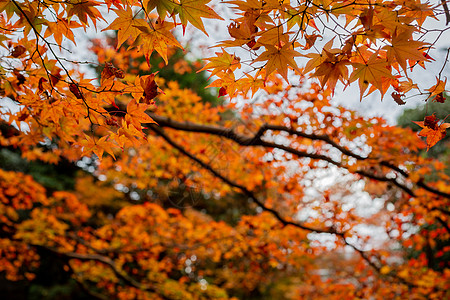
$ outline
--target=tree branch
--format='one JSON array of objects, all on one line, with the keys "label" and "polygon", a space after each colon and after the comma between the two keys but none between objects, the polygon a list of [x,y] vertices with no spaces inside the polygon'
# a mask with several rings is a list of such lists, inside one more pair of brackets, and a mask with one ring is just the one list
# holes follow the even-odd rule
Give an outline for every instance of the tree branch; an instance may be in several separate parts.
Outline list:
[{"label": "tree branch", "polygon": [[[268,148],[275,148],[283,150],[299,157],[307,157],[313,159],[322,160],[342,168],[346,168],[340,163],[325,155],[310,153],[292,148],[287,146],[272,142],[263,141],[261,137],[266,130],[273,130],[282,131],[308,139],[324,141],[340,151],[345,155],[349,156],[361,161],[372,159],[379,164],[399,173],[407,179],[409,174],[395,165],[385,161],[380,162],[373,158],[367,157],[363,157],[340,145],[329,137],[325,135],[309,134],[302,132],[283,126],[266,124],[262,125],[254,136],[247,136],[236,133],[232,128],[227,128],[211,125],[206,125],[189,122],[181,122],[173,120],[169,118],[150,113],[150,117],[158,123],[162,127],[166,127],[182,131],[204,133],[211,134],[229,139],[243,146],[262,146]],[[389,178],[385,176],[378,176],[363,170],[354,172],[360,175],[368,178],[386,182],[391,182],[398,187],[411,196],[416,197],[415,193],[409,187],[393,178]],[[450,199],[450,194],[436,189],[428,185],[421,179],[415,185],[437,195]]]},{"label": "tree branch", "polygon": [[[100,262],[108,266],[114,273],[118,278],[123,280],[126,283],[138,289],[146,291],[158,293],[160,296],[160,292],[152,285],[146,285],[139,282],[134,279],[123,271],[119,269],[116,265],[114,261],[108,257],[97,254],[84,254],[73,252],[63,252],[56,249],[52,247],[42,245],[38,245],[30,244],[30,245],[35,247],[42,248],[53,253],[70,259],[78,259],[84,261],[95,261]],[[165,299],[170,299],[163,296],[161,296]]]}]

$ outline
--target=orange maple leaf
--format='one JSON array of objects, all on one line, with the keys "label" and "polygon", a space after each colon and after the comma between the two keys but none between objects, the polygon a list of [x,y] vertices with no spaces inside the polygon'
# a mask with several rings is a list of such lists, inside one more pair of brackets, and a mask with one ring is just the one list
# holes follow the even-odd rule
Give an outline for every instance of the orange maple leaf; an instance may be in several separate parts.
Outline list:
[{"label": "orange maple leaf", "polygon": [[141,30],[136,27],[141,26],[146,26],[147,22],[143,19],[137,19],[133,14],[131,9],[128,5],[126,10],[122,10],[118,9],[113,11],[119,16],[107,27],[101,31],[110,30],[118,30],[118,39],[117,48],[119,48],[123,43],[129,39],[131,43],[135,41],[137,37],[141,34]]},{"label": "orange maple leaf", "polygon": [[44,39],[52,35],[59,46],[60,44],[61,46],[64,36],[75,44],[75,39],[74,34],[71,29],[76,28],[83,26],[77,22],[68,20],[69,19],[64,18],[62,13],[58,15],[58,22],[50,22],[50,21],[46,23],[47,27],[46,32],[45,30]]},{"label": "orange maple leaf", "polygon": [[307,73],[318,67],[320,65],[327,60],[328,56],[327,53],[336,54],[341,52],[341,50],[339,49],[334,48],[332,49],[334,39],[328,41],[324,46],[321,53],[309,53],[302,56],[307,57],[311,59],[307,62],[303,72]]},{"label": "orange maple leaf", "polygon": [[85,140],[82,140],[81,143],[83,146],[83,154],[88,154],[92,152],[96,154],[101,161],[104,151],[108,152],[115,160],[115,157],[112,148],[113,144],[109,141],[107,140],[109,136],[104,136],[97,140],[97,141],[93,138],[88,135],[85,134]]},{"label": "orange maple leaf", "polygon": [[335,87],[338,80],[339,80],[343,83],[348,77],[348,70],[347,66],[351,62],[342,55],[338,55],[335,53],[324,49],[321,54],[325,54],[326,59],[319,65],[318,65],[313,76],[318,76],[322,86],[326,86],[324,85],[328,83],[328,87],[334,92]]},{"label": "orange maple leaf", "polygon": [[426,90],[431,93],[430,94],[427,99],[440,94],[444,92],[446,87],[447,79],[445,79],[445,81],[440,80],[437,76],[436,78],[437,80],[437,84]]},{"label": "orange maple leaf", "polygon": [[164,60],[166,64],[168,63],[167,52],[168,46],[174,46],[183,49],[180,43],[178,42],[170,31],[170,30],[174,28],[174,24],[170,22],[162,21],[159,19],[154,23],[146,23],[145,26],[136,26],[136,28],[140,30],[140,34],[132,46],[140,46],[143,50],[144,53],[147,58],[150,56],[153,51],[157,51],[161,56]]},{"label": "orange maple leaf", "polygon": [[287,75],[288,67],[289,66],[299,71],[298,67],[294,59],[295,56],[299,56],[302,54],[292,49],[292,44],[285,44],[282,48],[278,48],[274,46],[270,45],[265,45],[267,50],[260,55],[254,62],[267,60],[266,68],[266,79],[273,71],[277,70],[280,75],[287,81],[288,81]]},{"label": "orange maple leaf", "polygon": [[149,105],[142,103],[137,103],[135,99],[133,99],[128,103],[127,108],[127,114],[125,115],[125,119],[128,124],[133,124],[136,129],[141,130],[141,123],[156,123],[149,115],[145,113],[146,109],[150,106]]},{"label": "orange maple leaf", "polygon": [[349,81],[352,82],[357,79],[359,80],[360,94],[361,99],[369,84],[371,84],[377,88],[381,92],[382,96],[385,92],[385,89],[383,89],[383,79],[392,79],[394,78],[391,73],[388,69],[388,63],[383,59],[379,59],[377,53],[374,53],[365,64],[361,63],[353,63],[354,69],[350,77]]},{"label": "orange maple leaf", "polygon": [[427,151],[446,136],[446,129],[450,127],[450,123],[443,123],[439,126],[434,128],[427,127],[424,123],[424,121],[417,122],[413,122],[423,128],[419,133],[419,136],[426,137],[427,141]]},{"label": "orange maple leaf", "polygon": [[418,62],[428,60],[419,49],[419,48],[426,44],[419,41],[410,40],[411,35],[411,31],[408,30],[400,34],[396,35],[392,38],[392,46],[386,46],[382,48],[387,50],[387,57],[389,62],[392,63],[396,61],[406,72],[407,67],[406,60]]},{"label": "orange maple leaf", "polygon": [[206,59],[211,61],[207,64],[201,69],[197,71],[197,73],[208,69],[212,69],[210,77],[217,74],[218,73],[224,71],[228,71],[232,72],[238,68],[240,68],[240,58],[235,56],[236,55],[231,55],[222,49],[222,53],[218,52],[214,53],[218,56]]},{"label": "orange maple leaf", "polygon": [[413,81],[409,78],[408,77],[408,81],[404,81],[398,82],[398,86],[394,86],[395,90],[401,93],[406,93],[413,89],[418,89],[418,88],[417,84],[413,83]]},{"label": "orange maple leaf", "polygon": [[82,22],[83,26],[88,26],[88,22],[87,18],[88,15],[95,27],[98,19],[105,20],[102,15],[96,7],[96,6],[100,6],[100,3],[95,1],[76,0],[67,5],[67,13],[69,20],[72,15],[76,15],[79,19]]}]

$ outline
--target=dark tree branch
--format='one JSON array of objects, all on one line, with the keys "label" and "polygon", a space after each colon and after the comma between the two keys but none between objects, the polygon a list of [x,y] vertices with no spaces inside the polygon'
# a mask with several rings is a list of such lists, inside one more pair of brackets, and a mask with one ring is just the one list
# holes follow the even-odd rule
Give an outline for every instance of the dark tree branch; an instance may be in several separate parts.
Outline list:
[{"label": "dark tree branch", "polygon": [[[407,179],[409,174],[395,165],[385,161],[380,162],[373,158],[367,157],[363,157],[340,145],[329,137],[325,135],[309,134],[302,132],[283,126],[266,124],[260,127],[257,133],[253,136],[247,136],[236,133],[232,128],[227,128],[211,125],[206,125],[189,122],[179,122],[166,117],[160,116],[150,113],[149,115],[162,127],[166,127],[182,131],[204,133],[210,134],[227,138],[243,146],[262,146],[268,148],[275,148],[283,150],[299,157],[307,157],[313,159],[322,160],[342,168],[346,168],[340,163],[325,155],[310,153],[272,142],[263,141],[261,138],[266,130],[273,130],[282,131],[305,138],[323,141],[331,145],[346,155],[362,161],[372,159],[379,164],[399,173]],[[385,176],[379,176],[363,170],[360,170],[355,172],[362,176],[380,181],[391,182],[412,197],[416,196],[414,192],[409,187],[393,178],[389,178]],[[437,195],[450,199],[450,194],[436,189],[426,184],[423,179],[416,182],[417,186]]]},{"label": "dark tree branch", "polygon": [[445,228],[448,233],[450,233],[450,228],[448,224],[441,218],[440,217],[436,217],[437,221]]},{"label": "dark tree branch", "polygon": [[[122,270],[117,267],[114,261],[108,257],[97,254],[84,254],[73,252],[66,252],[60,251],[52,247],[40,245],[30,245],[38,248],[42,248],[55,254],[69,259],[78,259],[84,261],[96,261],[104,264],[108,266],[114,273],[118,278],[122,280],[129,285],[141,290],[146,291],[158,293],[160,296],[160,292],[152,285],[146,285],[139,282],[134,279]],[[165,299],[170,299],[163,296],[161,296]]]}]

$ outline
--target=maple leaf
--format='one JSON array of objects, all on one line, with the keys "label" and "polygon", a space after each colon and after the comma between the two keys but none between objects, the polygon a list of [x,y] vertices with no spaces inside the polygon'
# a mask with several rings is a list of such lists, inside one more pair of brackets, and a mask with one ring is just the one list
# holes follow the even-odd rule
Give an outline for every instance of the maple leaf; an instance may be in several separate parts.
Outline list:
[{"label": "maple leaf", "polygon": [[71,83],[69,86],[69,90],[74,94],[77,99],[83,99],[83,97],[80,89],[75,83]]},{"label": "maple leaf", "polygon": [[[253,34],[253,32],[251,32],[247,26],[241,26],[241,24],[235,23],[236,22],[232,23],[228,26],[228,31],[231,37],[235,38],[237,40],[248,40],[252,38]],[[246,42],[241,42],[244,43]]]},{"label": "maple leaf", "polygon": [[427,149],[427,151],[446,136],[446,132],[447,128],[450,128],[450,123],[443,123],[440,125],[438,127],[436,123],[434,127],[435,128],[430,128],[431,124],[427,124],[423,121],[418,122],[414,121],[412,121],[421,127],[424,128],[419,132],[419,136],[426,137]]},{"label": "maple leaf", "polygon": [[300,53],[292,49],[292,44],[285,44],[282,48],[278,48],[274,46],[270,45],[266,45],[266,51],[262,53],[259,57],[254,60],[254,62],[261,61],[268,61],[265,67],[266,71],[266,79],[273,71],[277,70],[280,75],[288,82],[287,73],[289,65],[296,70],[299,71],[298,67],[294,59],[295,56],[300,56]]},{"label": "maple leaf", "polygon": [[406,93],[410,91],[412,88],[416,89],[418,88],[417,84],[414,84],[412,80],[409,78],[408,77],[408,81],[397,82],[399,83],[395,86],[394,87],[395,90],[401,93]]},{"label": "maple leaf", "polygon": [[133,124],[136,129],[141,130],[141,124],[144,123],[151,123],[158,124],[146,113],[145,112],[149,106],[149,105],[142,103],[137,103],[135,99],[133,99],[128,103],[127,108],[127,113],[125,116],[126,123]]},{"label": "maple leaf", "polygon": [[263,9],[264,4],[266,4],[262,1],[258,0],[248,0],[244,1],[240,0],[233,0],[231,1],[226,1],[226,3],[236,5],[236,9],[239,9],[243,11],[248,11],[253,9],[255,10],[259,10]]},{"label": "maple leaf", "polygon": [[396,11],[392,9],[385,9],[383,10],[375,10],[375,14],[377,19],[379,20],[379,24],[380,24],[391,31],[391,32],[395,32],[399,30],[407,30],[411,29],[409,24],[405,24],[399,19],[397,11]]},{"label": "maple leaf", "polygon": [[289,43],[289,34],[291,34],[294,32],[283,32],[283,27],[281,26],[272,26],[266,30],[260,32],[256,35],[260,36],[257,43],[259,45],[276,45],[279,47],[281,47]]},{"label": "maple leaf", "polygon": [[238,91],[237,92],[238,89],[234,73],[222,72],[220,72],[216,74],[220,79],[215,80],[208,85],[207,87],[217,87],[222,88],[222,87],[226,90],[227,94],[231,97],[233,97]]},{"label": "maple leaf", "polygon": [[219,97],[221,97],[227,95],[227,92],[225,88],[223,87],[222,86],[219,90]]},{"label": "maple leaf", "polygon": [[325,61],[326,61],[328,56],[327,53],[331,53],[335,54],[341,52],[339,49],[332,49],[333,43],[333,39],[329,41],[324,45],[324,46],[321,53],[309,53],[303,56],[310,58],[310,59],[307,63],[304,69],[305,73],[307,73],[311,71],[316,68]]},{"label": "maple leaf", "polygon": [[9,20],[10,19],[11,19],[15,13],[19,15],[20,12],[16,5],[13,1],[9,1],[3,0],[1,1],[0,2],[0,11],[5,12]]},{"label": "maple leaf", "polygon": [[440,93],[435,96],[434,101],[441,103],[444,103],[446,99],[443,94],[443,92]]},{"label": "maple leaf", "polygon": [[[438,20],[433,11],[433,8],[431,3],[427,2],[416,1],[412,2],[408,4],[408,10],[405,14],[406,16],[410,16],[416,20],[419,26],[421,26],[428,17],[431,17],[437,20]],[[443,4],[447,5],[444,1]]]},{"label": "maple leaf", "polygon": [[148,59],[154,50],[158,52],[164,60],[166,64],[168,63],[167,52],[168,46],[173,46],[183,48],[175,38],[170,30],[174,28],[174,24],[170,22],[161,21],[159,18],[155,23],[145,24],[145,26],[137,26],[135,27],[141,31],[138,37],[132,46],[139,46],[142,48],[145,55],[148,61]]},{"label": "maple leaf", "polygon": [[383,49],[387,49],[387,54],[388,62],[392,64],[396,61],[406,72],[407,66],[407,60],[418,62],[427,60],[426,59],[422,52],[417,49],[424,46],[425,43],[418,41],[410,40],[411,34],[411,30],[408,30],[392,37],[392,45],[383,47]]},{"label": "maple leaf", "polygon": [[64,14],[60,13],[58,16],[58,22],[52,22],[48,21],[46,24],[47,28],[44,35],[44,39],[52,35],[52,33],[56,43],[60,45],[62,44],[63,36],[70,40],[75,44],[75,39],[74,34],[71,29],[81,27],[79,23],[74,21],[70,21],[66,18],[64,18]]},{"label": "maple leaf", "polygon": [[72,15],[76,15],[81,22],[86,26],[88,25],[87,17],[89,16],[95,27],[98,19],[106,21],[98,10],[95,6],[99,6],[100,4],[99,2],[87,0],[75,0],[69,4],[68,3],[67,14],[69,19]]},{"label": "maple leaf", "polygon": [[124,77],[124,73],[122,70],[118,69],[111,63],[106,63],[104,69],[102,70],[101,77],[101,81],[102,87],[105,83],[106,82],[112,82],[113,79],[117,77],[118,78],[123,79]]},{"label": "maple leaf", "polygon": [[48,84],[44,84],[49,81],[45,78],[41,77],[39,80],[38,87],[38,94],[42,93],[46,90],[51,90],[51,86]]},{"label": "maple leaf", "polygon": [[117,8],[119,9],[123,9],[122,2],[121,0],[104,0],[104,1],[107,6],[109,10],[112,4],[113,5]]},{"label": "maple leaf", "polygon": [[311,22],[313,20],[312,19],[309,14],[308,10],[309,10],[308,6],[304,5],[302,5],[294,9],[287,9],[285,12],[288,18],[287,25],[288,30],[289,30],[296,25],[300,28],[302,29],[306,28],[307,24]]},{"label": "maple leaf", "polygon": [[[28,35],[32,29],[36,30],[40,32],[42,28],[42,25],[47,25],[47,20],[43,18],[41,14],[41,10],[38,3],[32,2],[22,6],[20,11],[15,12],[22,18],[18,22],[24,21],[28,26],[24,26],[24,36]],[[17,6],[17,2],[12,2],[16,3]],[[8,1],[11,2],[13,1]]]},{"label": "maple leaf", "polygon": [[373,22],[374,7],[370,7],[369,8],[365,8],[361,14],[360,13],[359,19],[365,30],[370,30],[372,26]]},{"label": "maple leaf", "polygon": [[186,26],[188,21],[194,26],[202,31],[207,35],[208,35],[205,29],[201,18],[209,18],[214,19],[223,20],[215,11],[206,5],[212,0],[180,0],[180,2],[176,9],[184,29]]},{"label": "maple leaf", "polygon": [[85,135],[85,140],[81,140],[81,144],[83,147],[83,154],[88,154],[92,152],[95,153],[100,160],[102,159],[104,151],[105,151],[109,154],[115,159],[115,157],[111,147],[112,147],[113,144],[109,141],[107,140],[108,136],[104,136],[97,140],[97,141],[93,138],[87,135]]},{"label": "maple leaf", "polygon": [[382,59],[379,59],[377,53],[374,53],[370,58],[365,64],[361,63],[353,63],[354,69],[350,77],[349,81],[352,82],[358,79],[359,80],[360,94],[361,99],[369,84],[371,84],[377,88],[381,92],[382,96],[385,92],[383,88],[383,78],[393,79],[394,78],[391,73],[388,69],[388,65],[386,61]]},{"label": "maple leaf", "polygon": [[156,8],[157,11],[160,18],[163,19],[165,18],[167,14],[171,15],[177,5],[177,3],[173,1],[169,0],[145,0],[143,1],[144,7],[147,7],[147,11],[150,12],[154,9]]},{"label": "maple leaf", "polygon": [[330,89],[334,91],[337,81],[339,80],[342,82],[348,78],[348,70],[347,65],[350,64],[349,60],[345,58],[345,56],[337,54],[335,51],[327,51],[325,48],[322,53],[326,54],[326,59],[317,67],[315,72],[312,76],[318,76],[323,87],[327,83]]},{"label": "maple leaf", "polygon": [[141,26],[145,27],[148,23],[143,19],[137,19],[133,14],[131,9],[128,5],[126,10],[112,10],[119,16],[107,27],[101,31],[110,30],[118,30],[118,38],[117,49],[125,42],[129,39],[131,43],[135,41],[137,37],[141,34],[141,30],[136,27]]},{"label": "maple leaf", "polygon": [[428,89],[426,90],[431,93],[430,94],[427,98],[428,99],[434,96],[436,96],[444,92],[445,90],[447,79],[447,77],[444,82],[437,77],[436,76],[437,81],[436,85],[435,85]]},{"label": "maple leaf", "polygon": [[307,50],[314,46],[315,42],[318,37],[323,37],[317,34],[315,34],[309,35],[305,34],[305,39],[306,43],[304,47],[303,45],[303,50]]},{"label": "maple leaf", "polygon": [[119,145],[121,147],[131,144],[135,147],[137,147],[141,144],[138,138],[145,139],[146,139],[145,135],[142,131],[141,129],[137,129],[134,125],[135,124],[128,124],[128,121],[124,120],[122,120],[122,127],[117,130],[117,134],[110,134]]},{"label": "maple leaf", "polygon": [[436,116],[435,114],[434,114],[430,116],[426,116],[424,120],[424,126],[425,126],[431,129],[436,130],[437,130],[439,126],[438,124],[439,120]]},{"label": "maple leaf", "polygon": [[211,74],[209,78],[215,75],[220,72],[229,71],[233,72],[235,70],[240,67],[240,58],[235,56],[236,55],[231,55],[224,50],[222,48],[222,53],[218,52],[214,53],[218,56],[206,59],[211,61],[207,64],[201,69],[196,72],[198,73],[205,70],[212,69]]},{"label": "maple leaf", "polygon": [[153,103],[153,99],[161,92],[156,82],[155,81],[155,73],[152,74],[147,76],[140,77],[140,84],[144,91],[143,94],[144,98],[141,98],[145,104],[151,104]]},{"label": "maple leaf", "polygon": [[102,82],[105,81],[110,78],[115,76],[114,74],[114,70],[115,68],[112,63],[106,63],[104,68],[101,74],[101,80]]}]

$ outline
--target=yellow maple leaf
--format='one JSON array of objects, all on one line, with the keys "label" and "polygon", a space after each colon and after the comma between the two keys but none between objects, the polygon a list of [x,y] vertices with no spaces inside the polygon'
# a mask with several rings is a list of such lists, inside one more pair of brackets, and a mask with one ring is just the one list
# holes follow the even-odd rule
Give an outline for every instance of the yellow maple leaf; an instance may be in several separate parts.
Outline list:
[{"label": "yellow maple leaf", "polygon": [[177,3],[171,0],[144,0],[143,3],[143,7],[147,7],[147,11],[150,12],[154,9],[156,8],[157,11],[160,18],[163,19],[165,18],[167,14],[171,15],[176,7]]},{"label": "yellow maple leaf", "polygon": [[201,18],[207,18],[214,19],[223,20],[215,11],[206,5],[212,0],[180,0],[180,4],[176,7],[176,11],[177,11],[182,24],[184,29],[186,26],[188,21],[194,26],[202,31],[207,35],[207,33],[205,29]]}]

